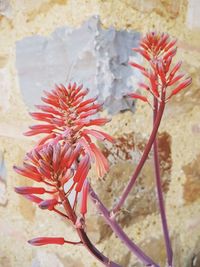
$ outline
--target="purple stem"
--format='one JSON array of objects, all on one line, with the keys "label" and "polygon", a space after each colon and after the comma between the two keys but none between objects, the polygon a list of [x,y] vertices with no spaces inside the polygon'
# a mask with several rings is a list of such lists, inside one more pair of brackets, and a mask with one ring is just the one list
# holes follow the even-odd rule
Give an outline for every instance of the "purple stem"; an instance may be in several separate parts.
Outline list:
[{"label": "purple stem", "polygon": [[[116,263],[111,261],[98,250],[92,243],[88,237],[84,229],[80,228],[76,228],[77,233],[79,236],[82,243],[85,247],[90,253],[92,255],[105,266],[108,267],[122,267],[122,266]],[[74,225],[74,226],[76,225],[77,217],[70,204],[68,200],[65,196],[65,194],[64,190],[60,189],[59,194],[61,200],[64,208],[68,216]]]},{"label": "purple stem", "polygon": [[[172,266],[173,256],[169,234],[166,216],[164,202],[162,190],[161,177],[160,172],[160,168],[158,152],[157,138],[155,138],[153,146],[154,152],[154,164],[156,179],[156,184],[158,199],[159,206],[161,219],[165,242],[166,249],[168,261],[168,265],[171,266]],[[157,116],[158,106],[158,102],[156,98],[154,98],[154,107],[153,122],[155,123]]]},{"label": "purple stem", "polygon": [[89,193],[90,191],[90,196],[93,202],[96,206],[99,211],[103,216],[104,219],[121,241],[129,248],[132,253],[138,257],[145,265],[146,266],[150,266],[159,267],[159,265],[158,265],[149,257],[134,243],[132,241],[126,234],[118,224],[115,219],[114,216],[111,216],[110,213],[100,200],[90,185]]},{"label": "purple stem", "polygon": [[77,229],[77,232],[83,244],[90,253],[91,254],[105,266],[108,267],[122,267],[122,266],[116,263],[111,261],[105,256],[92,244],[84,230],[85,229]]},{"label": "purple stem", "polygon": [[121,196],[118,202],[114,207],[112,211],[114,213],[115,213],[120,210],[129,194],[132,189],[139,174],[146,160],[151,149],[157,133],[162,117],[164,111],[165,103],[166,102],[162,101],[159,108],[154,125],[152,132],[149,139],[139,163],[136,168],[134,173],[126,187]]}]

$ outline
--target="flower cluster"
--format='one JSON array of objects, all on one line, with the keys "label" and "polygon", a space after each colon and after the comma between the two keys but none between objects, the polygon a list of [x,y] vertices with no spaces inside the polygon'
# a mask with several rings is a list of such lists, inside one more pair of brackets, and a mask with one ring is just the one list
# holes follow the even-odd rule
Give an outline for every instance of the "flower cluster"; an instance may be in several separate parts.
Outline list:
[{"label": "flower cluster", "polygon": [[56,89],[51,92],[45,92],[46,97],[42,97],[42,100],[48,105],[35,105],[42,112],[33,112],[29,114],[35,119],[46,123],[42,124],[31,126],[29,131],[24,134],[27,136],[42,134],[48,134],[43,138],[41,139],[37,145],[37,150],[42,146],[49,144],[56,144],[60,142],[77,146],[81,146],[89,156],[91,161],[96,160],[98,176],[102,177],[108,170],[108,165],[107,161],[101,152],[92,141],[90,136],[94,137],[102,141],[107,140],[113,143],[113,138],[109,135],[101,131],[94,129],[85,129],[89,126],[102,126],[111,120],[103,118],[90,119],[90,117],[102,109],[102,105],[95,102],[97,98],[91,98],[83,101],[84,97],[88,94],[89,90],[87,89],[83,89],[83,86],[77,86],[75,82],[73,85],[69,84],[67,88],[62,85],[56,87]]},{"label": "flower cluster", "polygon": [[[95,162],[98,175],[100,177],[104,176],[109,168],[107,160],[99,149],[92,140],[93,137],[102,141],[106,140],[113,142],[113,138],[109,135],[96,129],[92,129],[88,126],[102,126],[110,120],[103,118],[98,118],[92,119],[91,116],[95,114],[102,108],[102,104],[95,103],[96,98],[92,98],[85,100],[84,99],[89,89],[83,89],[82,85],[78,86],[75,84],[69,84],[67,88],[62,85],[56,87],[52,92],[45,92],[46,97],[41,98],[48,105],[40,105],[36,107],[42,111],[30,113],[34,119],[46,122],[42,124],[31,126],[29,131],[24,134],[28,136],[40,134],[46,134],[29,153],[26,154],[22,167],[18,167],[14,166],[14,170],[19,174],[44,185],[41,187],[16,187],[15,191],[38,205],[42,209],[53,211],[71,220],[73,224],[77,224],[76,219],[78,196],[80,192],[82,196],[80,203],[80,212],[84,218],[87,211],[87,203],[88,187],[87,176],[93,162]],[[60,205],[65,206],[65,213],[60,209]]]},{"label": "flower cluster", "polygon": [[[167,102],[172,96],[176,94],[180,91],[188,86],[192,82],[191,78],[185,78],[185,74],[177,74],[177,73],[181,66],[182,62],[179,62],[173,66],[172,65],[173,58],[176,54],[177,49],[175,45],[177,40],[171,40],[168,34],[162,33],[150,32],[141,40],[139,48],[133,48],[133,50],[141,55],[149,62],[150,68],[148,69],[139,64],[135,62],[130,62],[130,65],[140,70],[143,75],[147,78],[148,83],[139,83],[139,87],[144,90],[151,94],[159,101],[163,101]],[[132,93],[128,95],[133,98],[137,98],[145,102],[150,102],[148,97],[141,95]],[[167,87],[172,87],[169,93],[166,91]]]}]

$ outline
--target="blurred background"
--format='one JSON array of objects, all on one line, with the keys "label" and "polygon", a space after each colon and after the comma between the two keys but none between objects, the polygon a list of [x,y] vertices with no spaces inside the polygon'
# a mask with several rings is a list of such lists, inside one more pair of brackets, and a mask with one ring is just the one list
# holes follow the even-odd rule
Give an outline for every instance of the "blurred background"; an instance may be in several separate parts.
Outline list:
[{"label": "blurred background", "polygon": [[[34,105],[41,103],[42,90],[51,90],[57,84],[75,81],[89,87],[91,96],[98,96],[100,102],[104,102],[104,114],[113,120],[103,128],[117,139],[114,146],[102,145],[101,149],[108,158],[111,166],[110,171],[104,181],[97,180],[94,173],[92,180],[95,188],[106,205],[110,208],[114,201],[118,198],[140,157],[151,130],[152,115],[150,107],[139,102],[128,101],[122,96],[126,93],[137,90],[137,81],[141,79],[140,74],[127,65],[129,60],[135,58],[138,63],[142,60],[130,50],[137,46],[142,36],[149,31],[167,32],[174,38],[178,39],[178,49],[176,60],[183,60],[183,71],[193,78],[192,86],[178,95],[168,104],[159,132],[159,149],[166,208],[174,252],[175,267],[200,267],[200,261],[200,95],[200,0],[43,0],[0,0],[0,179],[0,267],[96,267],[101,265],[82,247],[62,246],[31,247],[26,241],[36,236],[64,236],[68,239],[76,240],[76,234],[71,226],[50,212],[41,210],[27,200],[20,197],[13,190],[14,186],[31,185],[31,182],[13,172],[12,166],[21,164],[25,154],[35,143],[37,138],[22,136],[29,126],[34,123],[27,112],[35,110]],[[151,154],[134,189],[118,219],[129,236],[163,267],[165,266],[165,252],[159,214],[157,208]],[[87,217],[87,230],[90,237],[105,254],[125,267],[143,267],[112,233],[97,214],[91,203]]]}]

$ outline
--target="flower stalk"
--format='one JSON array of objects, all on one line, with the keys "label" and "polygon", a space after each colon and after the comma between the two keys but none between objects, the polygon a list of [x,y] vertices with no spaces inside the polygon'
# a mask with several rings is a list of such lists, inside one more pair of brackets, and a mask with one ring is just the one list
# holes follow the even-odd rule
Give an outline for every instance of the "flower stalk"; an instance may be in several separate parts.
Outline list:
[{"label": "flower stalk", "polygon": [[[158,200],[159,207],[162,225],[165,243],[167,256],[168,262],[168,266],[171,267],[172,265],[173,259],[173,255],[169,233],[166,215],[165,211],[164,200],[162,190],[162,185],[161,181],[160,168],[158,152],[157,138],[154,139],[153,147],[154,161],[154,165],[156,181],[156,185]],[[154,98],[154,102],[153,121],[153,125],[154,125],[156,120],[158,108],[158,102],[156,98]]]},{"label": "flower stalk", "polygon": [[78,223],[77,221],[77,217],[71,206],[69,202],[66,198],[65,196],[65,192],[62,190],[60,190],[59,194],[64,208],[70,219],[72,220],[78,235],[79,235],[81,242],[92,255],[99,261],[104,265],[108,267],[123,267],[118,264],[114,262],[111,261],[98,250],[92,243],[89,239],[84,229],[85,227],[85,221],[83,217],[81,219]]},{"label": "flower stalk", "polygon": [[97,195],[94,191],[90,185],[90,189],[89,190],[91,199],[95,205],[100,214],[102,214],[103,217],[105,221],[111,228],[116,235],[129,249],[133,254],[137,256],[137,257],[141,262],[147,266],[159,267],[159,265],[157,264],[139,248],[126,234],[118,224],[115,219],[112,213],[110,213],[100,200]]},{"label": "flower stalk", "polygon": [[165,106],[165,102],[163,101],[160,105],[155,121],[152,132],[146,145],[142,156],[131,178],[123,192],[119,200],[116,204],[112,210],[112,213],[115,214],[120,210],[130,193],[140,172],[142,169],[148,157],[150,151],[154,142],[163,114]]}]

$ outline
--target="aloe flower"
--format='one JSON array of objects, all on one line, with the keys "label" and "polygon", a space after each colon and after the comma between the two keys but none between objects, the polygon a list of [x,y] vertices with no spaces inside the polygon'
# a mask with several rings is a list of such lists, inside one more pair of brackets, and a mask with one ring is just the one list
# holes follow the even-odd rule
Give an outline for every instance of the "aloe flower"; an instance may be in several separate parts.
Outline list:
[{"label": "aloe flower", "polygon": [[[140,43],[139,48],[133,48],[133,50],[141,55],[149,64],[150,68],[148,69],[141,65],[135,62],[130,62],[131,66],[138,69],[143,74],[147,81],[147,83],[139,83],[139,88],[145,91],[147,96],[131,93],[127,96],[134,98],[139,99],[145,102],[152,103],[148,96],[150,92],[159,102],[163,101],[167,102],[171,97],[179,92],[191,84],[192,80],[189,76],[186,78],[184,74],[178,72],[182,64],[181,61],[172,66],[172,62],[175,55],[176,55],[177,49],[175,45],[176,44],[176,40],[170,38],[168,34],[164,33],[150,32],[142,39]],[[166,90],[169,86],[171,90]]]},{"label": "aloe flower", "polygon": [[[46,98],[42,97],[42,100],[48,105],[41,105],[36,107],[43,112],[35,112],[31,113],[32,117],[37,120],[45,122],[45,124],[41,124],[30,127],[30,131],[25,133],[26,136],[41,134],[46,134],[38,143],[33,150],[26,154],[22,167],[18,167],[14,166],[14,170],[21,175],[52,188],[52,190],[46,189],[42,187],[29,187],[15,188],[16,192],[23,195],[30,200],[38,204],[40,208],[56,211],[55,207],[62,202],[59,197],[59,188],[62,187],[67,198],[70,194],[74,195],[73,205],[73,210],[75,209],[80,191],[82,196],[80,211],[84,216],[87,210],[87,184],[86,179],[92,163],[95,162],[98,175],[100,177],[104,176],[109,169],[108,161],[97,146],[93,143],[92,138],[98,139],[102,141],[106,140],[113,142],[113,138],[109,135],[99,130],[90,128],[89,126],[102,126],[110,120],[103,118],[97,118],[93,119],[90,117],[102,109],[102,104],[96,103],[96,98],[92,98],[85,100],[84,99],[89,89],[83,89],[82,85],[78,86],[74,83],[72,86],[70,83],[66,89],[63,85],[58,86],[51,92],[45,92]],[[51,194],[52,199],[44,200],[34,195]]]},{"label": "aloe flower", "polygon": [[[75,150],[77,154],[84,151],[89,156],[90,162],[95,161],[96,163],[98,176],[101,177],[105,175],[109,168],[107,160],[102,153],[92,141],[91,136],[101,141],[107,140],[110,142],[114,141],[110,135],[96,129],[91,129],[90,126],[102,126],[111,120],[104,118],[91,118],[91,116],[99,112],[102,108],[102,104],[96,103],[96,98],[91,98],[84,101],[84,97],[88,94],[89,90],[87,89],[83,89],[83,85],[77,86],[75,82],[73,85],[69,84],[67,88],[62,85],[58,86],[50,92],[45,92],[46,97],[42,97],[42,101],[47,104],[43,105],[35,105],[42,112],[33,112],[29,114],[36,120],[43,121],[44,124],[35,125],[30,127],[30,130],[25,133],[26,136],[41,134],[45,134],[45,137],[40,140],[36,146],[37,150],[50,144],[55,144],[60,143],[69,145],[71,149]],[[73,161],[72,156],[69,160]],[[75,153],[73,157],[77,157]]]},{"label": "aloe flower", "polygon": [[[125,201],[134,184],[147,158],[152,146],[153,146],[154,158],[154,165],[157,195],[161,219],[165,243],[168,265],[168,266],[172,266],[173,259],[173,255],[165,210],[164,199],[162,189],[157,141],[156,135],[162,118],[166,103],[175,95],[190,85],[193,80],[189,77],[185,77],[185,75],[177,72],[181,69],[182,62],[172,64],[177,51],[176,40],[171,39],[168,34],[164,33],[150,32],[142,39],[138,48],[133,48],[133,50],[141,55],[145,60],[145,67],[135,62],[130,62],[131,66],[138,69],[144,76],[146,80],[145,82],[140,82],[139,87],[147,93],[143,95],[131,93],[127,96],[134,98],[139,99],[150,104],[153,108],[153,128],[150,136],[139,163],[136,168],[129,182],[124,190],[120,199],[114,208],[114,212],[118,211]],[[146,65],[150,67],[146,69]],[[149,97],[150,94],[153,97]]]}]

